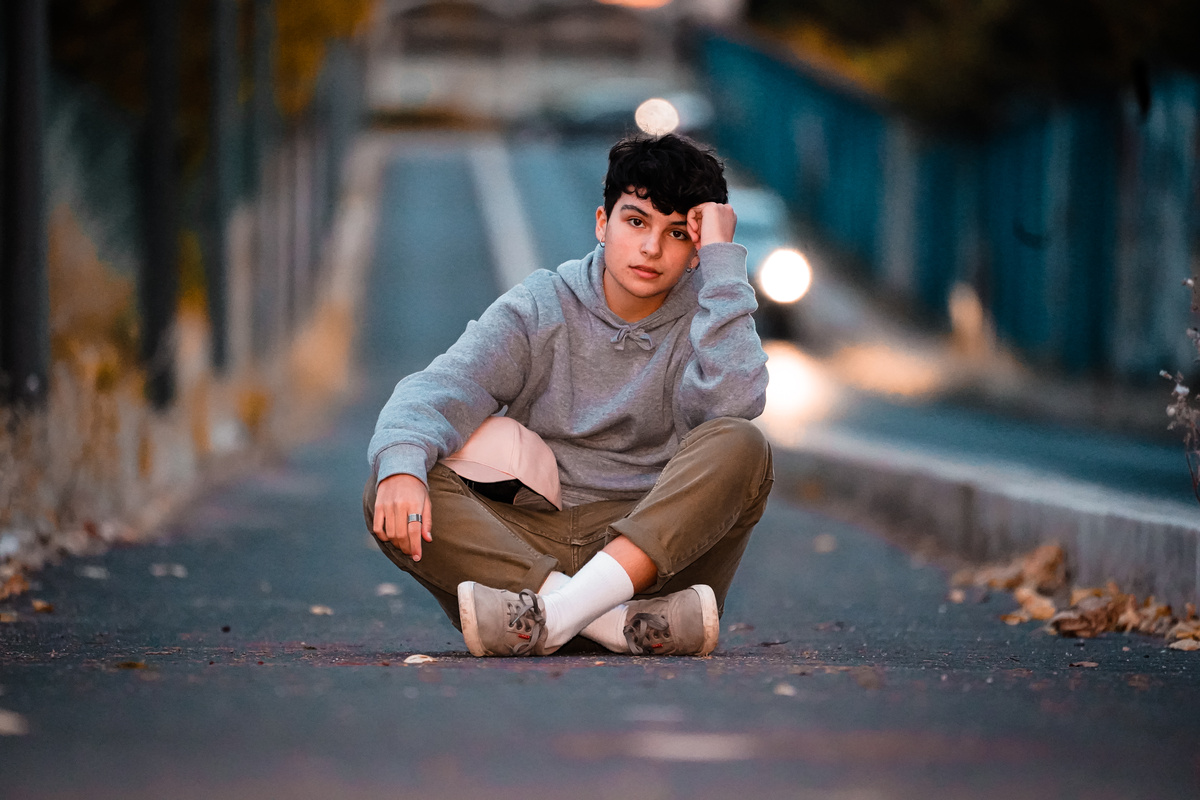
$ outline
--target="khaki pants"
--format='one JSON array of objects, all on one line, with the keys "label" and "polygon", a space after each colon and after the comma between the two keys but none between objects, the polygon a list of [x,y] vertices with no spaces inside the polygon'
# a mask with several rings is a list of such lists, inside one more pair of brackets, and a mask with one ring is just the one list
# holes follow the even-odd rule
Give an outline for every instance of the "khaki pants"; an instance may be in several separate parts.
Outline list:
[{"label": "khaki pants", "polygon": [[[645,552],[657,567],[659,580],[640,597],[664,595],[701,582],[713,588],[720,610],[754,525],[761,518],[773,480],[772,450],[761,431],[748,420],[721,417],[703,424],[688,433],[675,456],[667,463],[654,487],[640,499],[593,502],[559,511],[536,510],[487,499],[471,489],[443,463],[435,464],[428,477],[433,516],[432,542],[423,544],[421,561],[414,562],[389,542],[378,542],[385,555],[433,594],[456,627],[460,627],[457,600],[457,584],[467,580],[513,591],[539,588],[553,570],[572,575],[616,536],[623,535]],[[372,528],[377,483],[373,475],[364,491],[363,508],[368,530]]]}]

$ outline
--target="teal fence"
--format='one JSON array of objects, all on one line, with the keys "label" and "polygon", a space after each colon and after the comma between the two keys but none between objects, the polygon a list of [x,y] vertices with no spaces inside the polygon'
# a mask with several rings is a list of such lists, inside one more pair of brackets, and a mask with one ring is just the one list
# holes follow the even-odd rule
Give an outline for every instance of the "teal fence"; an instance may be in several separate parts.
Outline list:
[{"label": "teal fence", "polygon": [[1195,355],[1184,333],[1190,322],[1189,297],[1179,284],[1200,267],[1200,134],[1200,83],[1195,76],[1168,73],[1154,81],[1150,110],[1144,115],[1132,96],[1110,95],[1038,112],[1029,111],[986,135],[970,138],[928,131],[880,102],[753,42],[709,33],[699,46],[700,60],[717,108],[717,137],[724,153],[783,195],[799,218],[849,258],[883,291],[906,298],[919,312],[945,323],[949,290],[960,281],[975,288],[1001,339],[1043,367],[1110,375],[1132,381],[1152,381],[1160,369],[1188,369]]}]

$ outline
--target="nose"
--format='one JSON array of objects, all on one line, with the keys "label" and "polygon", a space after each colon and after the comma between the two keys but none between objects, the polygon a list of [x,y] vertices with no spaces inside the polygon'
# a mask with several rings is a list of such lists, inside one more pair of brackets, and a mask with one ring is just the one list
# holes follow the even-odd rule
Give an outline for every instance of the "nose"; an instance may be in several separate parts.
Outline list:
[{"label": "nose", "polygon": [[649,257],[656,257],[660,254],[661,248],[658,235],[651,230],[643,236],[640,249],[642,254]]}]

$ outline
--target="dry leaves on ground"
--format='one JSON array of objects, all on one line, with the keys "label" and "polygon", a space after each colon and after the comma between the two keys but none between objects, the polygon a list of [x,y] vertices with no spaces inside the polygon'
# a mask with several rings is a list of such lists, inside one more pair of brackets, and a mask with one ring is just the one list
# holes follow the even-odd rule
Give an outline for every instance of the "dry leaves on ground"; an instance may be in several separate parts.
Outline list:
[{"label": "dry leaves on ground", "polygon": [[1076,587],[1066,591],[1069,573],[1064,552],[1058,545],[1047,544],[1006,564],[958,571],[952,580],[955,587],[986,587],[1009,590],[1021,607],[1017,611],[1000,616],[1006,624],[1015,625],[1034,620],[1047,620],[1047,629],[1064,637],[1092,638],[1109,631],[1161,636],[1174,641],[1169,647],[1180,650],[1200,650],[1200,620],[1193,605],[1188,604],[1182,619],[1176,617],[1169,605],[1159,604],[1153,596],[1140,601],[1136,596],[1123,593],[1111,582],[1104,588]]},{"label": "dry leaves on ground", "polygon": [[24,574],[20,572],[16,572],[7,579],[0,583],[0,600],[2,600],[22,594],[29,589],[29,584]]}]

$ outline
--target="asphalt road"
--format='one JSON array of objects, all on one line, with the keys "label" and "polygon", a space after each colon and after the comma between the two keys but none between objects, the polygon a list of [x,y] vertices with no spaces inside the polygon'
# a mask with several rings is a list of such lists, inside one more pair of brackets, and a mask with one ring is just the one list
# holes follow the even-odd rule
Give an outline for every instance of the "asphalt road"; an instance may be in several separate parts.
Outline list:
[{"label": "asphalt road", "polygon": [[[1169,651],[1157,640],[1120,636],[1072,642],[996,619],[1015,605],[999,595],[978,605],[946,603],[946,576],[863,530],[804,509],[784,468],[728,600],[720,649],[708,659],[641,659],[596,653],[513,660],[473,660],[434,602],[379,554],[361,525],[359,500],[373,419],[395,380],[444,348],[496,293],[467,159],[453,143],[401,149],[387,173],[362,354],[366,382],[361,396],[329,429],[277,465],[206,495],[164,531],[162,542],[49,568],[29,596],[0,606],[20,619],[0,626],[0,720],[14,735],[0,735],[0,796],[7,798],[380,797],[755,798],[1193,798],[1200,795],[1200,655]],[[557,203],[549,185],[529,178],[539,167],[582,176],[579,162],[557,163],[564,153],[543,147],[514,157],[519,186],[544,186],[538,247],[557,259],[550,237],[585,253],[591,225],[553,226],[568,209],[595,205],[584,196]],[[596,187],[597,177],[563,179],[562,186]],[[54,604],[53,613],[32,613],[33,598]],[[434,656],[432,664],[404,664],[413,653]]]}]

